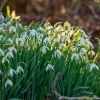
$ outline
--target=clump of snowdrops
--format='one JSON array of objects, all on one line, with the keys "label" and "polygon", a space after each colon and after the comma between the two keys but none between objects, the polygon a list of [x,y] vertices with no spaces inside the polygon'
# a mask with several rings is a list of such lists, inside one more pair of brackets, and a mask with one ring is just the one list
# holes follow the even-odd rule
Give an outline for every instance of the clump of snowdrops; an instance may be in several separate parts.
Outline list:
[{"label": "clump of snowdrops", "polygon": [[20,24],[19,17],[15,15],[15,12],[12,12],[12,14],[6,16],[6,18],[5,19],[1,12],[0,17],[0,100],[42,100],[45,98],[53,98],[53,100],[56,100],[56,98],[52,93],[52,87],[53,81],[55,77],[58,72],[62,72],[57,83],[57,90],[60,94],[70,96],[82,96],[86,95],[89,96],[98,95],[100,92],[100,84],[99,86],[100,76],[99,67],[97,63],[98,56],[98,52],[96,55],[93,49],[94,49],[93,45],[90,41],[90,37],[86,35],[86,34],[82,29],[81,27],[71,26],[67,21],[63,23],[58,22],[53,26],[47,21],[42,28],[42,25],[38,23],[34,25],[31,22],[31,24],[27,26],[23,26]]}]

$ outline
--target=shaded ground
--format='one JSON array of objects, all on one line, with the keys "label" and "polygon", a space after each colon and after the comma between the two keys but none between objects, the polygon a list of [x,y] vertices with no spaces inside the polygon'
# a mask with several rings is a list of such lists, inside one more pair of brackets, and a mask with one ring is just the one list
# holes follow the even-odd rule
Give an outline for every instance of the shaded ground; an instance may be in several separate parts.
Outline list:
[{"label": "shaded ground", "polygon": [[[43,22],[43,23],[47,20],[48,20],[53,24],[59,21],[62,22],[66,21],[67,20],[73,25],[82,26],[85,31],[88,35],[92,35],[93,36],[91,40],[94,44],[94,46],[97,46],[97,41],[93,38],[96,37],[100,38],[100,0],[20,0],[20,2],[19,2],[16,0],[12,0],[8,2],[7,2],[3,10],[4,13],[6,5],[9,5],[11,9],[12,10],[16,10],[17,15],[20,15],[21,17],[21,22],[23,25],[27,25],[32,21],[34,20],[35,24],[37,22]],[[2,5],[2,2],[1,3]]]}]

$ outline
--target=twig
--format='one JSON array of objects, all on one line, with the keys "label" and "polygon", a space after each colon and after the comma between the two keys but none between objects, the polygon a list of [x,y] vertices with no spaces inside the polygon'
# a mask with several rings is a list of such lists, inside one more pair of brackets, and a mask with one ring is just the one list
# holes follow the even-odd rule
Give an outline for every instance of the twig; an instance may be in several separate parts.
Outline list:
[{"label": "twig", "polygon": [[88,6],[91,11],[96,19],[100,20],[99,16],[98,16],[90,4],[89,6]]},{"label": "twig", "polygon": [[100,98],[96,97],[98,96],[93,96],[93,98],[87,97],[88,96],[78,97],[71,97],[63,96],[58,93],[56,89],[56,83],[60,74],[61,73],[57,73],[57,74],[54,81],[52,89],[52,92],[55,94],[58,99],[59,100],[100,100]]}]

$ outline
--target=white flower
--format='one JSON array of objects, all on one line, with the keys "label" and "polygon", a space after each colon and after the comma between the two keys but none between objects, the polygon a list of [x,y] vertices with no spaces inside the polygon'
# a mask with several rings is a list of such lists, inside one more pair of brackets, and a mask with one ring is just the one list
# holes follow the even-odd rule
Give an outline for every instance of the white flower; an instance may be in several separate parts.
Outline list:
[{"label": "white flower", "polygon": [[54,44],[58,42],[59,44],[60,40],[58,38],[54,38]]},{"label": "white flower", "polygon": [[92,50],[91,49],[88,53],[88,55],[90,55],[95,56],[95,52]]},{"label": "white flower", "polygon": [[70,38],[66,35],[64,37],[70,44]]},{"label": "white flower", "polygon": [[8,76],[11,76],[12,77],[15,72],[16,74],[16,71],[15,70],[11,68],[9,71]]},{"label": "white flower", "polygon": [[82,29],[78,29],[77,32],[81,32],[81,33],[85,34],[85,33]]},{"label": "white flower", "polygon": [[90,66],[90,70],[92,71],[95,67],[98,71],[99,70],[98,66],[96,64],[92,63]]},{"label": "white flower", "polygon": [[76,60],[80,59],[79,58],[79,55],[77,53],[73,53],[71,57],[71,60],[75,59]]},{"label": "white flower", "polygon": [[5,63],[7,61],[9,64],[9,61],[5,55],[2,59],[2,63]]},{"label": "white flower", "polygon": [[64,28],[60,25],[59,24],[56,28],[56,31],[61,31],[62,30],[63,32]]},{"label": "white flower", "polygon": [[18,28],[22,28],[22,25],[20,23],[16,23],[15,25],[16,29]]},{"label": "white flower", "polygon": [[37,40],[39,40],[43,38],[43,34],[37,34],[36,36]]},{"label": "white flower", "polygon": [[80,43],[83,44],[85,44],[86,41],[85,40],[82,36],[80,39]]},{"label": "white flower", "polygon": [[87,52],[85,48],[82,48],[79,50],[85,54],[87,53]]},{"label": "white flower", "polygon": [[60,38],[62,41],[62,43],[65,39],[65,35],[64,34],[60,34]]},{"label": "white flower", "polygon": [[4,20],[4,17],[1,13],[0,16],[0,20]]},{"label": "white flower", "polygon": [[67,23],[67,26],[68,28],[72,26],[71,25],[70,23]]},{"label": "white flower", "polygon": [[20,66],[18,66],[16,72],[17,73],[21,73],[21,70],[24,74],[24,71],[22,67]]},{"label": "white flower", "polygon": [[71,30],[68,34],[69,38],[70,37],[74,34],[74,30]]},{"label": "white flower", "polygon": [[8,84],[9,85],[12,87],[13,86],[13,82],[11,80],[7,79],[6,83],[5,81],[5,85],[6,89]]},{"label": "white flower", "polygon": [[42,49],[41,47],[40,51],[45,54],[47,50],[48,50],[50,49],[46,46],[42,46]]},{"label": "white flower", "polygon": [[13,54],[10,50],[8,53],[7,51],[6,58],[14,58]]},{"label": "white flower", "polygon": [[21,35],[21,39],[24,40],[25,40],[26,37],[28,37],[26,32],[23,32]]},{"label": "white flower", "polygon": [[3,37],[3,35],[0,35],[0,41]]},{"label": "white flower", "polygon": [[63,43],[62,42],[59,46],[59,50],[60,50],[64,47],[65,47],[67,46]]},{"label": "white flower", "polygon": [[62,54],[58,49],[54,52],[54,56],[59,58],[59,60]]},{"label": "white flower", "polygon": [[4,56],[4,52],[1,48],[0,50],[0,54],[3,56]]},{"label": "white flower", "polygon": [[54,66],[53,66],[50,64],[49,63],[46,67],[46,71],[50,70],[50,69],[54,70]]},{"label": "white flower", "polygon": [[71,25],[67,20],[65,23],[64,21],[64,27],[69,27],[67,28],[71,27]]},{"label": "white flower", "polygon": [[10,26],[10,27],[9,31],[12,32],[16,32],[16,28],[14,26]]},{"label": "white flower", "polygon": [[51,44],[51,42],[50,37],[45,37],[43,41],[44,44],[48,43]]},{"label": "white flower", "polygon": [[82,37],[87,38],[89,37],[84,33],[83,32]]},{"label": "white flower", "polygon": [[7,41],[11,43],[12,44],[13,44],[13,40],[10,38],[9,37]]},{"label": "white flower", "polygon": [[18,42],[22,42],[20,43],[23,47],[24,44],[24,41],[20,38],[16,38],[16,43],[18,46]]},{"label": "white flower", "polygon": [[37,35],[37,33],[33,28],[31,31],[30,29],[30,34],[31,36],[35,36],[36,33]]},{"label": "white flower", "polygon": [[85,45],[88,49],[93,48],[93,46],[91,42],[87,39],[85,39]]},{"label": "white flower", "polygon": [[43,31],[45,30],[41,27],[39,27],[38,29],[39,31]]},{"label": "white flower", "polygon": [[13,52],[17,53],[17,52],[16,48],[12,47],[10,47],[7,49],[11,52]]}]

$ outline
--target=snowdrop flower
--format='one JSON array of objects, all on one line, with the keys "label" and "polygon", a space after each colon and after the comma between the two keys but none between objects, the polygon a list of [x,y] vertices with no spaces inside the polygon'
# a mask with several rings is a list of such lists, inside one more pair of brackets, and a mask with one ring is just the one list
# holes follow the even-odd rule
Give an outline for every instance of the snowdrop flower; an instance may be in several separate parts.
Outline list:
[{"label": "snowdrop flower", "polygon": [[3,35],[0,35],[0,41],[3,37]]},{"label": "snowdrop flower", "polygon": [[95,52],[92,50],[88,52],[88,56],[89,55],[95,56]]},{"label": "snowdrop flower", "polygon": [[0,50],[0,54],[3,56],[4,56],[4,52],[1,48]]},{"label": "snowdrop flower", "polygon": [[14,47],[10,47],[7,49],[11,52],[15,51],[13,52],[17,53],[17,51]]},{"label": "snowdrop flower", "polygon": [[45,37],[43,41],[44,44],[48,43],[51,44],[51,42],[50,37]]},{"label": "snowdrop flower", "polygon": [[4,17],[1,13],[0,16],[0,20],[4,20]]},{"label": "snowdrop flower", "polygon": [[36,36],[37,40],[39,40],[43,38],[43,34],[37,34]]},{"label": "snowdrop flower", "polygon": [[85,33],[82,29],[78,29],[77,32],[81,32],[81,33],[85,34]]},{"label": "snowdrop flower", "polygon": [[89,37],[84,33],[83,32],[82,37],[87,38]]},{"label": "snowdrop flower", "polygon": [[15,25],[16,29],[18,28],[22,28],[22,25],[20,23],[16,23]]},{"label": "snowdrop flower", "polygon": [[18,46],[18,42],[21,42],[22,47],[24,45],[24,41],[20,38],[16,38],[16,43]]},{"label": "snowdrop flower", "polygon": [[7,61],[9,64],[9,61],[5,55],[2,59],[2,63],[5,63]]},{"label": "snowdrop flower", "polygon": [[11,80],[7,79],[7,82],[6,80],[5,85],[6,89],[8,85],[12,87],[13,86],[13,82]]},{"label": "snowdrop flower", "polygon": [[53,28],[53,27],[54,26],[50,25],[45,27],[47,27],[47,30],[49,30]]},{"label": "snowdrop flower", "polygon": [[80,39],[80,43],[83,44],[85,44],[85,40],[82,36]]},{"label": "snowdrop flower", "polygon": [[41,27],[39,27],[38,29],[39,31],[43,31],[45,30]]},{"label": "snowdrop flower", "polygon": [[92,63],[90,66],[90,70],[92,71],[95,67],[98,71],[99,70],[98,66],[96,64]]},{"label": "snowdrop flower", "polygon": [[51,69],[54,70],[54,66],[53,66],[50,64],[49,63],[46,67],[46,71],[51,70]]},{"label": "snowdrop flower", "polygon": [[58,38],[54,38],[54,42],[52,43],[56,44],[54,43],[59,43],[60,41]]},{"label": "snowdrop flower", "polygon": [[73,52],[77,52],[78,50],[78,48],[74,46],[75,47],[71,47],[71,49]]},{"label": "snowdrop flower", "polygon": [[47,50],[48,50],[50,49],[46,46],[42,46],[42,49],[41,47],[40,51],[45,54]]},{"label": "snowdrop flower", "polygon": [[62,30],[63,32],[64,28],[60,25],[59,24],[56,28],[56,31],[61,31]]},{"label": "snowdrop flower", "polygon": [[61,38],[60,34],[57,34],[57,35],[58,40],[62,39]]},{"label": "snowdrop flower", "polygon": [[88,49],[93,48],[93,46],[91,42],[87,39],[85,39],[85,45]]},{"label": "snowdrop flower", "polygon": [[73,53],[71,57],[71,60],[75,59],[76,60],[80,59],[79,58],[79,55],[77,53]]},{"label": "snowdrop flower", "polygon": [[6,58],[14,58],[13,54],[10,50],[8,53],[7,51]]},{"label": "snowdrop flower", "polygon": [[21,73],[21,70],[24,74],[24,71],[22,67],[20,66],[18,66],[16,72],[17,73]]},{"label": "snowdrop flower", "polygon": [[9,31],[12,32],[16,32],[16,28],[14,26],[10,26],[10,27]]},{"label": "snowdrop flower", "polygon": [[68,27],[67,28],[71,27],[71,26],[70,22],[69,24],[67,20],[65,23],[64,21],[64,27]]},{"label": "snowdrop flower", "polygon": [[8,38],[7,41],[11,43],[12,44],[13,44],[13,40],[10,38]]},{"label": "snowdrop flower", "polygon": [[70,44],[70,38],[66,35],[64,37]]},{"label": "snowdrop flower", "polygon": [[59,60],[62,54],[58,49],[54,52],[54,56],[59,58]]},{"label": "snowdrop flower", "polygon": [[37,33],[33,28],[31,31],[30,29],[30,34],[31,36],[35,36],[36,33],[37,35]]},{"label": "snowdrop flower", "polygon": [[74,34],[74,30],[71,30],[68,34],[69,38],[70,37]]},{"label": "snowdrop flower", "polygon": [[60,50],[64,47],[65,47],[67,46],[63,43],[62,42],[59,46],[59,50]]},{"label": "snowdrop flower", "polygon": [[85,48],[82,48],[79,50],[85,54],[87,53],[87,52]]},{"label": "snowdrop flower", "polygon": [[23,32],[21,35],[21,39],[24,40],[27,38],[29,39],[28,35],[27,37],[27,32]]},{"label": "snowdrop flower", "polygon": [[72,26],[71,25],[70,23],[67,23],[67,26],[68,28]]},{"label": "snowdrop flower", "polygon": [[15,72],[16,74],[16,71],[15,70],[11,68],[8,73],[9,74],[7,75],[12,77]]}]

